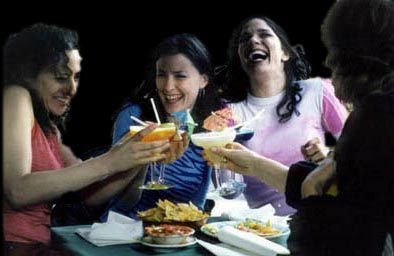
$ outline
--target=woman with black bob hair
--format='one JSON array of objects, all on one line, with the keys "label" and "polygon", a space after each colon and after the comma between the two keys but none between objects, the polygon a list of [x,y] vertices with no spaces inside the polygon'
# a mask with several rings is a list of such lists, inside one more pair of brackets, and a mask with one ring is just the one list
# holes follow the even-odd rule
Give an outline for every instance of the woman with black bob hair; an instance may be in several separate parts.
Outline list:
[{"label": "woman with black bob hair", "polygon": [[[156,83],[157,72],[156,63],[161,57],[181,54],[185,56],[193,65],[197,69],[199,73],[204,75],[209,83],[203,88],[199,88],[197,97],[188,105],[191,114],[195,122],[200,125],[196,126],[195,131],[202,130],[202,121],[214,111],[223,107],[218,95],[218,88],[215,84],[216,77],[215,77],[213,64],[211,60],[211,55],[206,47],[195,35],[188,33],[184,33],[168,37],[159,43],[151,53],[145,71],[145,79],[136,90],[135,89],[125,102],[131,102],[141,105],[141,120],[155,120],[154,112],[149,99],[153,98],[157,106],[157,109],[163,122],[169,121],[167,118],[169,117],[168,112],[163,104],[164,97],[160,98]],[[119,110],[121,111],[128,105],[126,104]],[[176,110],[183,111],[179,105]],[[169,113],[175,113],[179,111],[172,111]],[[116,131],[114,131],[114,136],[116,135]]]},{"label": "woman with black bob hair", "polygon": [[[170,122],[175,121],[182,124],[191,121],[190,115],[198,125],[193,131],[201,130],[204,119],[209,116],[211,112],[222,108],[223,104],[219,98],[213,75],[213,67],[208,50],[198,38],[192,34],[184,33],[170,36],[163,39],[152,52],[146,71],[146,77],[144,81],[132,94],[117,114],[113,132],[113,143],[115,143],[125,134],[129,132],[129,126],[137,124],[129,117],[133,116],[143,120],[154,121],[155,117],[150,98],[154,99],[162,122]],[[136,219],[137,212],[156,207],[157,201],[166,199],[176,203],[186,203],[190,201],[200,209],[204,208],[207,192],[211,179],[211,169],[201,156],[201,149],[186,140],[178,152],[184,153],[178,160],[165,163],[165,180],[174,186],[166,190],[143,190],[137,198],[132,191],[126,190],[114,197],[107,209],[116,211]],[[139,176],[141,184],[151,179],[150,167]],[[158,176],[161,162],[154,171]]]}]

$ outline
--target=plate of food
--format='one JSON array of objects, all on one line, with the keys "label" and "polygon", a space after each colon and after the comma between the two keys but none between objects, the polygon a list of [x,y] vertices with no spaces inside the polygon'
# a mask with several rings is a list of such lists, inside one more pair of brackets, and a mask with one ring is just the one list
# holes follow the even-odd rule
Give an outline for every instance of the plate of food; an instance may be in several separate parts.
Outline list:
[{"label": "plate of food", "polygon": [[243,221],[227,221],[211,223],[203,225],[200,230],[205,234],[216,238],[218,237],[218,233],[220,229],[226,226],[232,226],[237,229],[242,230],[240,231],[250,232],[268,239],[272,239],[282,237],[288,235],[290,232],[289,228],[285,225],[277,223],[272,223],[269,221],[264,222],[262,221],[250,219],[247,219]]},{"label": "plate of food", "polygon": [[226,226],[231,226],[235,227],[238,222],[239,221],[222,221],[218,222],[215,222],[206,224],[202,226],[201,225],[200,231],[209,236],[217,238],[218,236],[218,231],[222,228]]},{"label": "plate of food", "polygon": [[156,203],[157,207],[149,209],[145,211],[141,211],[136,214],[143,222],[144,227],[152,225],[164,224],[183,225],[189,226],[195,229],[199,229],[203,225],[205,224],[209,216],[209,214],[202,211],[197,208],[192,202],[186,203],[178,203],[176,204],[168,200],[162,200],[158,199],[160,200]]},{"label": "plate of food", "polygon": [[158,225],[154,225],[148,226],[144,228],[144,234],[150,237],[151,242],[155,244],[168,245],[175,245],[184,244],[189,242],[191,236],[195,233],[194,229],[188,226],[179,225],[163,224]]},{"label": "plate of food", "polygon": [[264,221],[257,220],[253,219],[247,219],[244,221],[239,222],[236,224],[236,228],[243,231],[250,232],[268,239],[281,237],[289,234],[290,230],[287,225],[279,224],[280,223],[271,222],[270,220]]},{"label": "plate of food", "polygon": [[198,242],[194,236],[195,230],[189,226],[166,224],[161,224],[157,225],[146,226],[144,229],[144,237],[140,241],[140,243],[153,249],[157,251],[166,253],[175,249],[184,247],[192,245]]}]

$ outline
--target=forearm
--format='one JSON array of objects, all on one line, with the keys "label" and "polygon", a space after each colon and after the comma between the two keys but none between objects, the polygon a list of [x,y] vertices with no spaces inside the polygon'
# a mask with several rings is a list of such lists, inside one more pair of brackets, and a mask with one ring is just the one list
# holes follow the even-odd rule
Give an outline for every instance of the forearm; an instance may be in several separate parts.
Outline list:
[{"label": "forearm", "polygon": [[256,156],[253,165],[253,170],[254,176],[258,178],[267,184],[277,189],[279,192],[284,193],[285,191],[286,182],[288,173],[289,167],[282,164],[276,161],[260,156]]},{"label": "forearm", "polygon": [[4,190],[6,197],[11,206],[18,208],[34,204],[46,202],[53,200],[68,192],[79,190],[88,185],[101,180],[110,175],[111,171],[107,163],[108,162],[105,156],[83,162],[79,164],[73,165],[63,169],[47,171],[41,171],[25,174],[17,178],[6,181]]},{"label": "forearm", "polygon": [[145,165],[130,170],[122,173],[117,174],[102,181],[98,182],[83,190],[83,193],[86,204],[93,206],[97,206],[102,204],[108,201],[112,197],[116,194],[125,189],[127,185],[131,182],[136,182],[134,181],[139,173],[143,171],[146,167]]},{"label": "forearm", "polygon": [[139,188],[143,183],[144,185],[146,173],[148,168],[143,169],[145,170],[139,172],[133,180],[129,184],[122,193],[121,197],[120,195],[120,200],[124,203],[129,204],[133,204],[140,199],[142,192]]}]

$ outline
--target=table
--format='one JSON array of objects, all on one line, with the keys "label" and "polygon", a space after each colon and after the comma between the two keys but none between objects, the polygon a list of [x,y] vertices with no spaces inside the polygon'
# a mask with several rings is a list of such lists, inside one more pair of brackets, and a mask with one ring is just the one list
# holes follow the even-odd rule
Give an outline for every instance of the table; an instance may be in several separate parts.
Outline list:
[{"label": "table", "polygon": [[[83,256],[132,256],[160,255],[189,256],[212,256],[213,254],[198,244],[192,245],[187,247],[174,249],[173,251],[159,252],[154,249],[138,243],[134,244],[115,245],[109,246],[98,247],[85,240],[75,233],[76,228],[86,228],[91,226],[89,225],[79,225],[77,226],[73,226],[53,227],[51,230],[53,243],[69,251],[74,255]],[[206,235],[200,232],[196,232],[196,238],[213,243],[217,243],[220,242],[216,239]],[[210,217],[207,222],[208,223],[220,221],[224,221],[225,219],[221,217]],[[285,245],[287,239],[280,244]]]}]

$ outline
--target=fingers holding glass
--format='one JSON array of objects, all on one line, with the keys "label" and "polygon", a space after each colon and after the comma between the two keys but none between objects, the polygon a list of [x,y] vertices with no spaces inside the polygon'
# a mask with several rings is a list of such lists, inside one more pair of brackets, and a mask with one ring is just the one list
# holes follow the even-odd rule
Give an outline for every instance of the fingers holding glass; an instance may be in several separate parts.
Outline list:
[{"label": "fingers holding glass", "polygon": [[[130,126],[130,135],[134,137],[135,136],[140,136],[136,139],[138,139],[145,143],[156,142],[162,140],[170,140],[176,135],[177,131],[176,126],[172,123],[165,123],[158,126],[156,125],[152,125],[147,128],[143,126]],[[165,164],[157,164],[157,160],[164,160],[164,162],[173,160],[173,153],[171,153],[171,146],[170,144],[165,155],[164,153],[164,157],[151,161],[149,168],[148,181],[145,185],[139,187],[142,189],[156,189],[154,190],[163,189],[167,189],[173,186],[170,184],[166,184],[164,178]],[[159,166],[159,171],[157,171],[157,166]]]},{"label": "fingers holding glass", "polygon": [[230,175],[228,180],[220,179],[222,172],[220,169],[223,165],[227,165],[228,163],[227,159],[222,156],[211,151],[211,147],[223,148],[228,144],[234,141],[236,134],[235,130],[231,129],[222,131],[206,132],[193,134],[191,137],[192,142],[198,146],[205,148],[202,154],[204,159],[207,160],[209,165],[213,165],[214,169],[214,173],[216,178],[217,188],[217,193],[221,196],[228,199],[237,197],[241,192],[245,186],[239,185],[237,181],[234,179],[235,175]]}]

